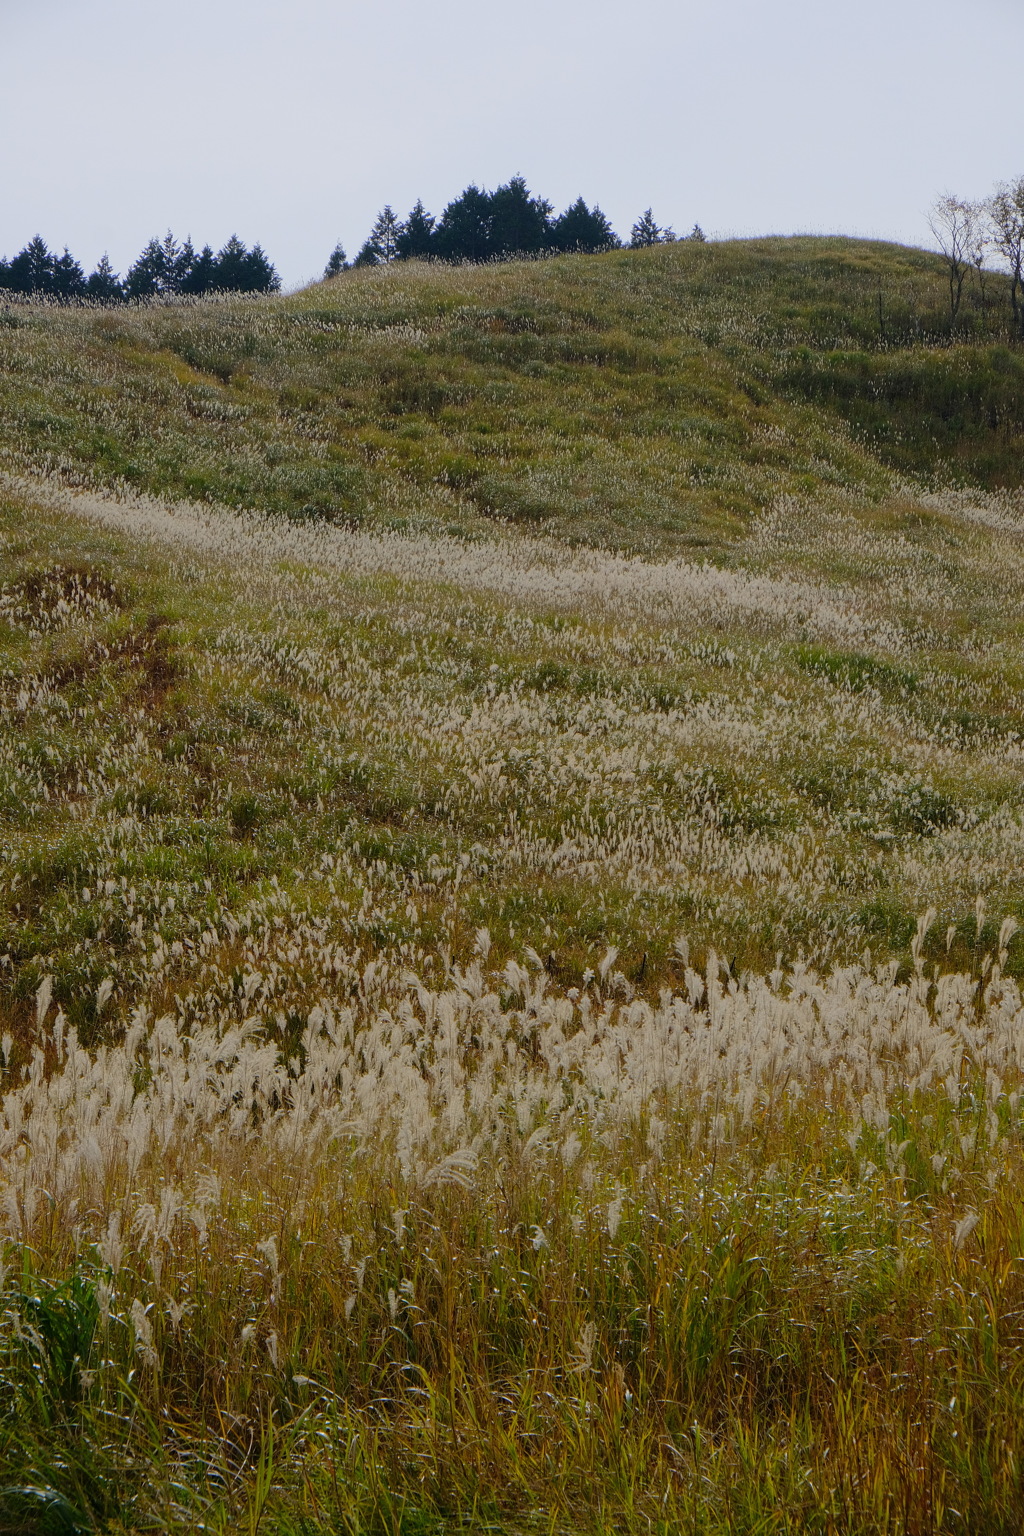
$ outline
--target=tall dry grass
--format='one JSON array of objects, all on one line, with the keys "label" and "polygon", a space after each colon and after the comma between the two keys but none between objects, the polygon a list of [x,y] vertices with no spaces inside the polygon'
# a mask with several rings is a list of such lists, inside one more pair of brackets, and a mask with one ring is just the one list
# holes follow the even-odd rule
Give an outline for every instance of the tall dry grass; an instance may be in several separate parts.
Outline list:
[{"label": "tall dry grass", "polygon": [[1012,1531],[1020,1521],[1021,1004],[1015,934],[1019,870],[1018,513],[1011,499],[955,496],[776,507],[723,570],[681,560],[653,564],[501,535],[490,542],[307,526],[24,486],[6,491],[3,592],[4,1027],[0,1111],[2,1259],[0,1529],[340,1530]]}]

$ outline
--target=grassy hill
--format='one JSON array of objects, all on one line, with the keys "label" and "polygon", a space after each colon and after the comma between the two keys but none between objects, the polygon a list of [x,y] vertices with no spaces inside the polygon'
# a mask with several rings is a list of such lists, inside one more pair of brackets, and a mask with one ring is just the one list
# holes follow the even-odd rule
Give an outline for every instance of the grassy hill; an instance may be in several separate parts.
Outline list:
[{"label": "grassy hill", "polygon": [[985,303],[970,289],[956,338],[950,339],[943,264],[926,253],[866,242],[800,239],[664,247],[602,256],[451,270],[418,265],[350,274],[287,299],[106,312],[8,308],[0,332],[0,449],[11,463],[45,466],[166,495],[309,517],[374,519],[395,527],[424,520],[464,526],[495,517],[574,539],[648,550],[702,549],[716,558],[777,495],[845,488],[877,496],[892,484],[893,471],[994,485],[1020,484],[1024,425],[1024,363],[1003,338],[1006,302],[999,278],[989,277]]},{"label": "grassy hill", "polygon": [[1022,1011],[1015,923],[1024,915],[1022,351],[1005,340],[996,278],[948,335],[942,266],[929,254],[862,242],[802,239],[675,247],[489,268],[364,271],[283,299],[91,312],[12,306],[0,321],[0,1100],[0,1531],[101,1530],[850,1532],[1011,1531],[1021,1510]]}]

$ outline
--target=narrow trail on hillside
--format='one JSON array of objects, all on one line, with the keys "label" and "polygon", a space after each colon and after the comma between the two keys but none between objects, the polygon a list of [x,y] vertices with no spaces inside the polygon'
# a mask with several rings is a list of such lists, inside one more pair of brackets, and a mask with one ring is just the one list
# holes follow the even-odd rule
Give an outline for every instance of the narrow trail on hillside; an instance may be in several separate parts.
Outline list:
[{"label": "narrow trail on hillside", "polygon": [[464,539],[444,533],[344,528],[327,522],[299,523],[275,517],[189,503],[165,503],[154,498],[69,489],[53,482],[4,476],[7,488],[46,506],[114,531],[150,539],[249,571],[264,579],[282,566],[300,564],[317,573],[361,579],[385,577],[416,584],[431,583],[522,604],[592,615],[596,609],[612,617],[661,625],[713,625],[726,615],[756,630],[825,639],[847,645],[870,644],[899,654],[907,642],[899,624],[865,610],[864,595],[848,587],[675,560],[656,562],[592,548],[568,546],[554,539],[500,533],[492,540]]}]

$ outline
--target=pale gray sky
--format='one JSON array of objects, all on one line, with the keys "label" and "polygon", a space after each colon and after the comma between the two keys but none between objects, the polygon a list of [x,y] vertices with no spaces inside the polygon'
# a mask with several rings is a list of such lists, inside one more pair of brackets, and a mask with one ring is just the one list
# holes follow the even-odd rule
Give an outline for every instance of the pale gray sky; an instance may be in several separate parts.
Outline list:
[{"label": "pale gray sky", "polygon": [[233,232],[263,243],[289,285],[318,273],[339,237],[352,255],[385,201],[404,214],[418,195],[435,214],[471,180],[490,187],[518,172],[560,208],[578,194],[600,202],[622,235],[646,206],[683,233],[698,220],[709,233],[843,231],[928,243],[925,209],[940,190],[984,195],[997,180],[1024,173],[1021,66],[1024,55],[1024,0],[631,0],[432,0],[174,0],[0,0],[0,253],[11,255],[38,231],[91,266],[105,249],[122,271],[150,235],[167,229],[218,245]]}]

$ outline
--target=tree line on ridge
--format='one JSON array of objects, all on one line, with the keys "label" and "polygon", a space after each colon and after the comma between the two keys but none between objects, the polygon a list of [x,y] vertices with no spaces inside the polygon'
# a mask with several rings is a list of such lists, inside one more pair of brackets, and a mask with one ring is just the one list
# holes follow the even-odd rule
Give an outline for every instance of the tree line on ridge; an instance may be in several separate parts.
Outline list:
[{"label": "tree line on ridge", "polygon": [[[591,208],[581,196],[557,217],[549,200],[532,195],[522,175],[489,192],[471,184],[435,218],[419,199],[404,221],[386,204],[351,265],[340,242],[328,260],[324,274],[329,279],[352,267],[372,267],[409,259],[478,263],[525,255],[594,254],[628,245],[635,249],[677,240],[674,230],[657,224],[650,207],[634,222],[628,243],[621,240],[597,203]],[[105,254],[89,276],[66,247],[58,256],[38,234],[13,259],[0,258],[0,291],[56,301],[108,304],[181,295],[197,297],[215,293],[273,293],[282,287],[277,271],[258,242],[250,249],[234,234],[216,255],[209,244],[197,251],[189,238],[180,244],[169,230],[164,239],[151,239],[122,279]],[[991,253],[1011,279],[1009,294],[1015,331],[1024,334],[1024,176],[976,202],[947,193],[933,205],[930,226],[948,268],[951,325],[956,324],[966,280],[972,274],[985,296],[986,257]],[[685,240],[705,241],[698,224]]]},{"label": "tree line on ridge", "polygon": [[268,293],[280,289],[280,276],[258,243],[250,249],[234,234],[216,255],[208,244],[197,252],[189,239],[179,243],[169,231],[163,240],[152,238],[122,279],[114,270],[105,254],[89,277],[66,247],[61,255],[51,251],[39,235],[11,260],[0,259],[0,290],[63,302],[86,300],[102,304],[181,295],[199,296],[218,292]]},{"label": "tree line on ridge", "polygon": [[[521,175],[490,192],[471,184],[435,218],[419,200],[405,220],[399,219],[389,205],[380,212],[352,267],[377,266],[404,259],[481,263],[521,255],[548,255],[564,252],[594,254],[624,245],[598,204],[590,207],[581,196],[557,217],[550,201],[532,195]],[[13,259],[0,258],[0,291],[60,302],[122,303],[126,301],[232,292],[269,293],[280,290],[280,276],[259,243],[249,249],[235,234],[216,255],[208,244],[197,251],[189,238],[180,244],[169,231],[163,240],[152,238],[123,277],[116,272],[105,254],[89,276],[66,247],[59,255],[38,234]],[[633,249],[677,240],[673,229],[658,225],[649,207],[634,223],[628,243]],[[340,242],[329,258],[324,276],[333,277],[351,265]],[[704,235],[697,225],[688,239],[703,241]]]},{"label": "tree line on ridge", "polygon": [[[570,253],[594,254],[618,248],[623,244],[598,204],[590,208],[581,196],[557,217],[549,200],[531,195],[523,177],[517,176],[490,193],[471,184],[435,218],[419,199],[405,220],[400,220],[389,204],[384,207],[351,266],[358,267],[383,265],[406,259],[480,263],[522,255]],[[676,240],[673,229],[658,225],[649,207],[633,225],[629,246],[639,248]],[[324,277],[333,277],[350,267],[343,246],[339,243],[328,261]],[[705,240],[698,225],[687,239]]]}]

